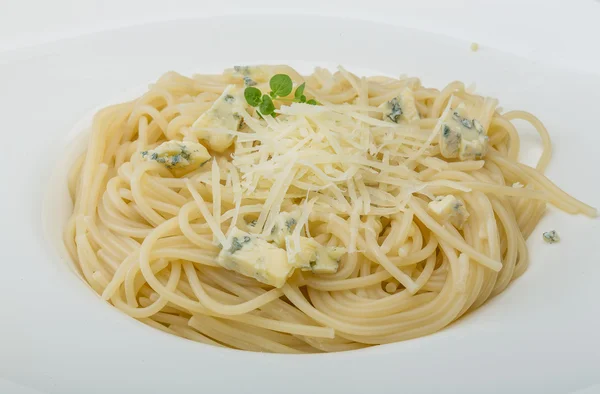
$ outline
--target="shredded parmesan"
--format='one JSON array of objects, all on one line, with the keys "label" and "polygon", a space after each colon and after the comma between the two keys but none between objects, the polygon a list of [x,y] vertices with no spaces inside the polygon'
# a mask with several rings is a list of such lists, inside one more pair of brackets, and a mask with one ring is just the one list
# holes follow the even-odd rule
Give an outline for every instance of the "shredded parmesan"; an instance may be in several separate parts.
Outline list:
[{"label": "shredded parmesan", "polygon": [[190,192],[200,211],[200,212],[216,238],[221,245],[226,249],[230,247],[229,242],[221,230],[220,223],[217,222],[211,214],[209,209],[202,197],[198,192],[189,179],[185,179],[185,183],[187,188]]},{"label": "shredded parmesan", "polygon": [[[239,220],[241,198],[255,198],[262,206],[254,224],[248,231],[267,238],[275,229],[279,214],[295,206],[301,207],[301,215],[287,243],[292,249],[300,248],[300,236],[310,236],[309,215],[313,211],[337,217],[348,224],[348,253],[358,252],[362,231],[377,232],[371,226],[379,221],[379,217],[394,215],[405,211],[413,194],[422,194],[432,199],[437,194],[472,190],[461,182],[436,178],[435,173],[452,170],[450,164],[436,157],[439,152],[436,123],[426,120],[400,124],[384,120],[381,108],[369,99],[365,82],[342,69],[339,74],[343,82],[350,85],[356,94],[354,104],[326,104],[319,106],[297,103],[282,105],[276,110],[277,118],[267,116],[260,120],[242,111],[247,126],[239,131],[223,131],[235,136],[235,147],[227,177],[233,186],[233,209],[225,215],[231,217],[230,230]],[[213,205],[215,220],[219,222],[220,208]],[[491,102],[481,110],[481,115],[488,116]],[[447,105],[456,104],[460,99],[451,95]],[[418,174],[428,168],[428,177],[421,179]],[[404,284],[412,282],[410,278],[402,277]],[[213,199],[216,191],[213,179]],[[406,89],[405,83],[398,90]]]},{"label": "shredded parmesan", "polygon": [[211,172],[212,176],[212,180],[213,212],[213,216],[216,223],[220,223],[221,209],[221,196],[220,173],[220,169],[217,162],[216,157],[213,160]]},{"label": "shredded parmesan", "polygon": [[228,163],[229,175],[230,180],[231,178],[233,192],[234,196],[234,205],[235,203],[234,211],[229,228],[226,234],[228,238],[231,232],[237,225],[240,209],[242,198],[242,193],[239,175],[236,168],[230,163]]}]

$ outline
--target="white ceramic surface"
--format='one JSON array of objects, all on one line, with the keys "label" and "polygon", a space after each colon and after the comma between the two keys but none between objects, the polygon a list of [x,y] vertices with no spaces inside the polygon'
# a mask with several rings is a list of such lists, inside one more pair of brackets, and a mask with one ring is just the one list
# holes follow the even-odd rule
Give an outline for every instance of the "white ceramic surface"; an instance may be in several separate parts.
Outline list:
[{"label": "white ceramic surface", "polygon": [[[0,172],[4,216],[0,244],[3,260],[0,288],[3,317],[0,327],[0,377],[45,393],[234,392],[290,393],[323,392],[363,393],[380,391],[484,393],[525,392],[568,393],[600,383],[600,318],[597,307],[600,296],[600,251],[596,246],[600,221],[551,212],[536,230],[529,244],[532,263],[526,274],[488,304],[437,335],[353,352],[311,356],[267,355],[215,348],[169,336],[135,321],[100,301],[73,273],[62,257],[56,243],[68,212],[63,171],[67,146],[86,126],[84,119],[90,111],[172,69],[183,73],[219,71],[234,64],[286,62],[308,72],[309,66],[342,64],[358,73],[408,74],[421,77],[425,85],[440,87],[454,79],[477,83],[478,91],[499,98],[504,109],[526,109],[542,118],[554,139],[555,156],[549,168],[549,177],[571,193],[600,208],[600,189],[596,172],[600,165],[596,107],[600,101],[600,76],[561,69],[483,47],[476,53],[469,51],[469,42],[379,23],[355,20],[289,15],[284,18],[254,15],[166,22],[106,32],[14,52],[0,62],[1,104],[6,148]],[[542,244],[541,232],[551,228],[557,229],[563,241],[555,246]],[[532,133],[524,135],[526,161],[534,159],[536,137]],[[269,46],[261,45],[260,37],[269,37]],[[248,45],[248,31],[257,37]]]}]

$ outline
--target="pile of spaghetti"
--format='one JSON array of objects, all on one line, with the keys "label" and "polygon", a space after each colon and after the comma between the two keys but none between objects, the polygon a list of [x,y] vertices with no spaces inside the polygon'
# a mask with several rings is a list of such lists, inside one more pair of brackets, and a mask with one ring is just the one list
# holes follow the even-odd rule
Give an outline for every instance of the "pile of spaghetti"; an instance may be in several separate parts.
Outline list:
[{"label": "pile of spaghetti", "polygon": [[[207,344],[245,350],[284,353],[334,352],[405,340],[436,332],[504,290],[529,265],[526,241],[549,204],[571,214],[596,215],[596,210],[565,194],[542,174],[552,156],[549,136],[543,125],[532,115],[521,111],[501,112],[495,99],[478,96],[457,81],[440,90],[423,87],[417,78],[359,77],[340,67],[334,74],[322,68],[304,77],[288,66],[257,66],[228,69],[221,75],[198,75],[188,78],[175,73],[164,74],[144,95],[132,101],[106,108],[96,114],[86,152],[73,162],[68,184],[75,208],[64,233],[65,244],[86,282],[104,299],[128,315],[162,331]],[[519,162],[519,135],[512,121],[517,118],[531,123],[540,135],[545,149],[535,169]]]}]

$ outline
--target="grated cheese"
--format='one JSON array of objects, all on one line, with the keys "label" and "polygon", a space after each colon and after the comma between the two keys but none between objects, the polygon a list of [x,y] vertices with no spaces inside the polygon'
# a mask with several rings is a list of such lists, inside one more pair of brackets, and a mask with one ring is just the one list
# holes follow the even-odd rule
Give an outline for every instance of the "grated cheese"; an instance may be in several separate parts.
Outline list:
[{"label": "grated cheese", "polygon": [[185,179],[185,183],[187,188],[190,192],[207,224],[220,244],[226,249],[230,247],[229,242],[221,230],[220,223],[215,220],[211,214],[209,209],[206,203],[198,192],[194,187],[189,179]]},{"label": "grated cheese", "polygon": [[[355,104],[335,104],[329,103],[319,106],[296,103],[280,106],[275,112],[278,117],[266,116],[261,120],[252,115],[254,109],[242,108],[238,110],[246,125],[240,130],[218,128],[214,131],[233,137],[234,150],[224,176],[233,187],[232,208],[222,217],[219,204],[213,205],[213,223],[232,218],[227,231],[228,236],[239,221],[241,199],[247,198],[255,199],[260,209],[254,213],[253,225],[248,227],[248,231],[262,239],[282,245],[281,238],[272,234],[294,207],[299,207],[296,224],[291,234],[286,236],[287,256],[299,255],[303,237],[310,237],[309,219],[311,212],[329,215],[347,223],[347,253],[358,253],[363,231],[378,233],[374,223],[380,223],[380,217],[394,215],[405,211],[413,194],[423,194],[433,199],[441,193],[466,192],[471,190],[460,182],[436,178],[435,173],[451,170],[451,166],[445,161],[435,157],[439,152],[439,130],[434,119],[419,119],[419,114],[412,105],[417,99],[406,85],[399,86],[395,96],[411,104],[407,119],[397,123],[383,120],[386,111],[368,99],[365,82],[344,70],[340,70],[340,77],[355,90]],[[495,106],[494,102],[488,101],[473,109],[486,121]],[[214,200],[219,192],[214,167],[212,184]],[[418,171],[425,167],[434,172],[421,181]],[[447,105],[457,105],[462,100],[452,95]],[[412,283],[411,279],[402,277],[404,283]],[[222,243],[221,236],[214,235]]]},{"label": "grated cheese", "polygon": [[216,223],[220,223],[221,211],[221,193],[220,174],[220,170],[217,161],[214,157],[211,170],[212,180],[213,216]]},{"label": "grated cheese", "polygon": [[236,168],[230,163],[228,163],[229,175],[231,180],[234,197],[234,205],[235,203],[234,211],[229,228],[226,234],[228,238],[233,229],[237,224],[239,216],[242,197],[242,193],[239,175]]}]

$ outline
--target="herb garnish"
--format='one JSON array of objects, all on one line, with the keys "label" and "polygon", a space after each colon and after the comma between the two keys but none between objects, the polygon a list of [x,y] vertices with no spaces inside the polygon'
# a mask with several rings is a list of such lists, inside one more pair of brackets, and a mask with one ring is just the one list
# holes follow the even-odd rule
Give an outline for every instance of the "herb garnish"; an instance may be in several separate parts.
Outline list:
[{"label": "herb garnish", "polygon": [[280,97],[284,97],[290,94],[293,88],[293,81],[288,75],[284,74],[276,74],[270,79],[269,84],[271,91],[269,94],[272,98]]},{"label": "herb garnish", "polygon": [[[275,106],[272,99],[286,100],[289,101],[289,99],[284,99],[293,91],[293,81],[287,74],[276,74],[270,79],[269,84],[271,91],[267,94],[263,94],[258,88],[251,86],[246,87],[244,91],[244,96],[248,104],[253,107],[258,107],[259,111],[261,115],[271,115],[276,116],[275,112]],[[292,102],[305,103],[311,105],[316,105],[320,103],[313,99],[308,100],[303,93],[305,88],[305,83],[303,83],[296,88]]]}]

